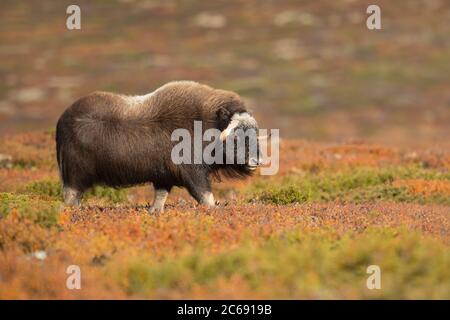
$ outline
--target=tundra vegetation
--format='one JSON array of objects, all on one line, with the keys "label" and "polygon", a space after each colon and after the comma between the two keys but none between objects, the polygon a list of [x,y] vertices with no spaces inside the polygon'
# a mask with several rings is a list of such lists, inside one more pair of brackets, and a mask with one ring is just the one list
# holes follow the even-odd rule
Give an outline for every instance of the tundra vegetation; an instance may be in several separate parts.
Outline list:
[{"label": "tundra vegetation", "polygon": [[[148,185],[119,190],[99,187],[89,191],[83,207],[60,210],[62,202],[61,187],[54,159],[54,132],[8,135],[0,146],[0,153],[10,152],[9,162],[0,169],[0,298],[310,298],[450,298],[450,153],[427,150],[404,150],[363,143],[324,144],[297,140],[283,140],[281,144],[280,174],[275,176],[255,176],[248,180],[214,184],[214,190],[222,204],[216,209],[200,208],[184,189],[175,189],[168,200],[166,212],[152,216],[147,210],[152,191]],[[65,288],[67,266],[76,264],[81,267],[82,287],[79,291]],[[367,267],[374,264],[380,266],[382,273],[382,290],[370,290],[366,288]]]},{"label": "tundra vegetation", "polygon": [[[437,298],[450,299],[450,180],[450,110],[449,106],[450,68],[450,1],[378,1],[382,12],[382,31],[366,29],[367,1],[280,0],[276,1],[182,1],[164,0],[106,1],[76,0],[82,11],[82,30],[68,31],[65,27],[67,1],[41,0],[38,7],[34,1],[1,0],[0,5],[1,24],[0,77],[0,298]],[[150,216],[146,210],[153,193],[148,186],[119,190],[104,188],[89,191],[81,209],[66,209],[60,214],[61,197],[54,142],[54,126],[58,117],[74,100],[95,89],[141,95],[174,79],[190,79],[238,93],[248,103],[261,127],[281,129],[280,171],[277,175],[213,184],[213,193],[223,206],[213,210],[200,209],[186,192],[175,188],[169,197],[164,214]],[[66,290],[67,266],[81,266],[82,290]],[[381,290],[368,290],[366,284],[368,264],[381,266]]]}]

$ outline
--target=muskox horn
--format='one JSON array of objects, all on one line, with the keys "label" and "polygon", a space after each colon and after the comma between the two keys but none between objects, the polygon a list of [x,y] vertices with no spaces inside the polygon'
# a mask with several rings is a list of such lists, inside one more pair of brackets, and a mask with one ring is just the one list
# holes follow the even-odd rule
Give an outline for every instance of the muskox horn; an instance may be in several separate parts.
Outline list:
[{"label": "muskox horn", "polygon": [[232,120],[228,126],[222,131],[220,135],[220,140],[224,142],[231,133],[239,124],[239,120]]}]

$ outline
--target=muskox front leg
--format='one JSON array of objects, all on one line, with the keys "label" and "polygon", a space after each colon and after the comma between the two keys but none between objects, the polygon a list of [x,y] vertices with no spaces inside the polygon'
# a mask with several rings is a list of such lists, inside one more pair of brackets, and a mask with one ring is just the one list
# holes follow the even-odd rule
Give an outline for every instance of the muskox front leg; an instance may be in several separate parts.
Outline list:
[{"label": "muskox front leg", "polygon": [[164,206],[168,196],[169,190],[162,188],[156,188],[155,186],[155,191],[154,200],[153,204],[149,210],[150,213],[162,213],[164,210]]},{"label": "muskox front leg", "polygon": [[74,206],[79,207],[81,203],[81,199],[83,194],[83,192],[78,190],[78,189],[66,186],[64,186],[63,189],[64,204],[70,206]]},{"label": "muskox front leg", "polygon": [[216,206],[216,203],[213,194],[211,190],[211,186],[208,177],[197,177],[196,179],[190,180],[187,184],[187,188],[192,197],[200,204],[205,205],[211,208]]},{"label": "muskox front leg", "polygon": [[216,206],[216,203],[213,195],[211,191],[203,191],[201,194],[200,200],[199,203],[202,204],[206,205],[211,208]]}]

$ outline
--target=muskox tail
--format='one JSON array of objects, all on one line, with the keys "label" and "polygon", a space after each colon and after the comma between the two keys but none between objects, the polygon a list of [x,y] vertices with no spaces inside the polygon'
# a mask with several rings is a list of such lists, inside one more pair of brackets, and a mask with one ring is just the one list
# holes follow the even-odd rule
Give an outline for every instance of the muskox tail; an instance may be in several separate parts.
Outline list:
[{"label": "muskox tail", "polygon": [[64,165],[63,144],[63,132],[62,127],[61,120],[59,120],[56,127],[56,133],[55,137],[56,143],[56,155],[59,171],[60,178],[63,185],[66,180],[67,182],[66,170],[64,170]]}]

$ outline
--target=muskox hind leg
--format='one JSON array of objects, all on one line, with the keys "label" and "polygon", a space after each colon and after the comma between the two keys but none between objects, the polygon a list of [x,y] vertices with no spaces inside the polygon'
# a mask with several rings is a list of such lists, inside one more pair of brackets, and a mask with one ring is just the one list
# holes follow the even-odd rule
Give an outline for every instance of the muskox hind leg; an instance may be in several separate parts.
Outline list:
[{"label": "muskox hind leg", "polygon": [[162,188],[155,187],[155,190],[154,201],[150,209],[149,210],[150,213],[162,213],[164,210],[164,206],[168,196],[169,192],[169,190]]},{"label": "muskox hind leg", "polygon": [[81,199],[83,194],[83,192],[71,187],[65,186],[63,188],[63,194],[65,206],[66,205],[79,207],[81,203]]}]

